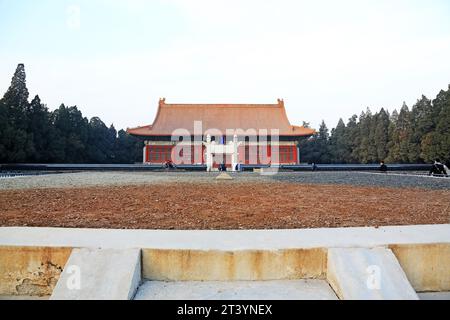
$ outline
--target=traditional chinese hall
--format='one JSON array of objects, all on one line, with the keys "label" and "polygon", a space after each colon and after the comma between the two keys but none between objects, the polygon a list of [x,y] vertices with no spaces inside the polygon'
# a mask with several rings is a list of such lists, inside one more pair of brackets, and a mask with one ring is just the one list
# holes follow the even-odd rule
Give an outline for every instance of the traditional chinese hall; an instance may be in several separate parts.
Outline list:
[{"label": "traditional chinese hall", "polygon": [[311,136],[316,132],[312,129],[290,124],[287,116],[284,101],[279,98],[276,104],[168,104],[165,99],[160,99],[158,109],[153,124],[129,129],[127,133],[144,139],[143,156],[143,162],[149,164],[162,164],[169,161],[180,164],[197,164],[202,165],[212,162],[213,167],[223,162],[228,167],[233,167],[236,163],[253,165],[264,164],[299,164],[300,158],[299,141],[303,138]]}]

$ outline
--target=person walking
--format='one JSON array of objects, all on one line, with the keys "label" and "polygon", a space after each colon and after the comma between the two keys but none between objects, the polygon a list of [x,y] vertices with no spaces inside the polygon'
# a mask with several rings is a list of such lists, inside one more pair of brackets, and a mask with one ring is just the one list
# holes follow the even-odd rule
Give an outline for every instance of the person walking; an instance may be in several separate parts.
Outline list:
[{"label": "person walking", "polygon": [[388,169],[384,161],[381,161],[379,170],[384,173],[386,173]]},{"label": "person walking", "polygon": [[443,175],[448,176],[448,169],[445,165],[441,163],[440,159],[436,159],[430,170],[429,175]]}]

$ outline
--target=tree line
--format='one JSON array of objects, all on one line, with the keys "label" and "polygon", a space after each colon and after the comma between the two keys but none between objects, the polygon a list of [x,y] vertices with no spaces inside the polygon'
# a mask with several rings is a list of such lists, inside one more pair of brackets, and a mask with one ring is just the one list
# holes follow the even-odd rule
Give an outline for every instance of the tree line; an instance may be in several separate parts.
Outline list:
[{"label": "tree line", "polygon": [[399,112],[395,110],[390,114],[388,110],[382,109],[376,113],[372,113],[368,107],[360,116],[354,115],[345,123],[341,118],[336,127],[330,131],[323,120],[318,131],[313,137],[300,141],[301,161],[312,163],[342,163],[346,164],[359,163],[379,163],[383,161],[387,163],[429,163],[437,159],[450,164],[450,84],[448,90],[441,90],[435,99],[431,100],[423,96],[410,108],[404,103]]},{"label": "tree line", "polygon": [[113,125],[107,127],[100,118],[94,117],[88,120],[76,106],[67,107],[63,104],[54,111],[50,111],[37,95],[29,102],[29,94],[26,84],[26,77],[24,65],[20,64],[16,69],[9,88],[0,101],[0,163],[132,163],[142,161],[142,140],[129,135],[123,130],[117,132]]},{"label": "tree line", "polygon": [[[16,69],[9,88],[0,101],[0,163],[133,163],[142,161],[142,140],[129,135],[123,129],[117,132],[113,125],[107,127],[100,118],[94,117],[88,120],[76,106],[67,107],[63,104],[54,111],[50,111],[37,95],[29,103],[29,94],[26,84],[25,66],[21,63]],[[374,114],[368,109],[359,116],[353,115],[346,124],[341,118],[336,127],[329,131],[324,121],[315,136],[299,141],[301,162],[318,163],[377,163],[383,161],[387,163],[427,163],[439,158],[450,165],[450,85],[448,91],[442,90],[433,101],[423,95],[410,109],[405,103],[401,108],[390,113],[385,108]]]}]

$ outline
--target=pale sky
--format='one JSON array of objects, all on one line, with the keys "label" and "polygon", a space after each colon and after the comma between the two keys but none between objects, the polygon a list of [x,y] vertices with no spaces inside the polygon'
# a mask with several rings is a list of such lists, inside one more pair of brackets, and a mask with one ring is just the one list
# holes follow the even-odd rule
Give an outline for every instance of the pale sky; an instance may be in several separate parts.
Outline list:
[{"label": "pale sky", "polygon": [[37,93],[52,111],[62,103],[78,106],[86,117],[99,116],[107,125],[114,123],[117,129],[153,123],[159,97],[166,97],[168,103],[276,103],[276,98],[284,98],[290,123],[298,125],[307,120],[316,129],[323,118],[330,128],[335,126],[340,116],[345,120],[369,106],[372,110],[400,108],[404,100],[411,106],[422,93],[432,98],[450,83],[450,0],[344,0],[316,1],[158,0],[153,1],[133,0],[0,0],[0,95],[5,92],[18,63],[24,63],[31,97]]}]

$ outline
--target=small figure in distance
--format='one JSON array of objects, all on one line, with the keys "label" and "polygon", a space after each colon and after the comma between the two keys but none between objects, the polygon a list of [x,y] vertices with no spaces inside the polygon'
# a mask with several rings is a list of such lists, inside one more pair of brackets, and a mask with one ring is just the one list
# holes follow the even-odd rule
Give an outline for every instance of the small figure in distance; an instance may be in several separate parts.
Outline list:
[{"label": "small figure in distance", "polygon": [[386,173],[388,169],[387,166],[384,161],[381,161],[379,169],[381,172]]},{"label": "small figure in distance", "polygon": [[169,170],[171,169],[175,169],[174,163],[170,160],[167,160],[163,165],[164,168]]},{"label": "small figure in distance", "polygon": [[445,165],[440,162],[440,159],[436,159],[430,170],[429,175],[443,175],[448,176],[448,173]]},{"label": "small figure in distance", "polygon": [[224,163],[220,163],[219,166],[219,171],[223,172],[227,171],[226,165]]},{"label": "small figure in distance", "polygon": [[312,171],[317,171],[317,169],[318,169],[316,164],[314,162],[310,165],[312,165]]}]

